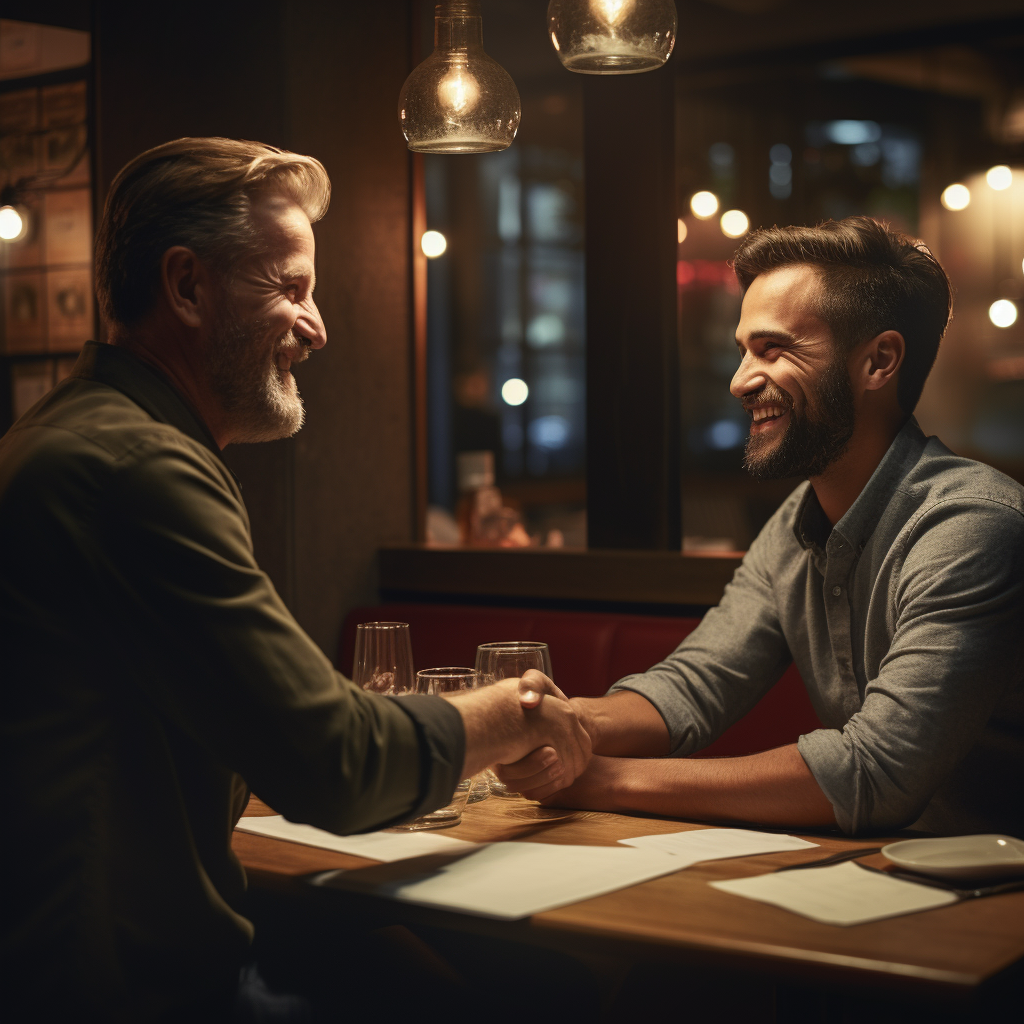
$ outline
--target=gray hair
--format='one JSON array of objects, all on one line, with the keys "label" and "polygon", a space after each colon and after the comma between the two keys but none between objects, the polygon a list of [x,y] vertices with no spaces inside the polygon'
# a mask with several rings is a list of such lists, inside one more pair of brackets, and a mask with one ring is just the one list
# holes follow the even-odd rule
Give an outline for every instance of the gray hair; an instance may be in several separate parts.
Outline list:
[{"label": "gray hair", "polygon": [[326,213],[330,198],[330,181],[322,164],[312,157],[292,153],[262,143],[213,137],[179,139],[146,151],[127,164],[113,180],[106,202],[96,241],[96,288],[102,317],[108,324],[131,325],[147,313],[155,302],[162,256],[171,246],[186,246],[217,272],[228,275],[243,259],[260,253],[264,244],[251,219],[252,200],[262,194],[279,192],[296,202],[314,223]]}]

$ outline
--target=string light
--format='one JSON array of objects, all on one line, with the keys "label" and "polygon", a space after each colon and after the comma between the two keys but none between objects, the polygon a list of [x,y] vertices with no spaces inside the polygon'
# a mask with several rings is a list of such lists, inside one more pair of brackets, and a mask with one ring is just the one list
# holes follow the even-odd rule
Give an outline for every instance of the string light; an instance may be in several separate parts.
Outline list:
[{"label": "string light", "polygon": [[511,378],[506,380],[501,389],[501,395],[503,400],[510,406],[518,406],[523,404],[529,396],[529,388],[524,380],[517,378]]},{"label": "string light", "polygon": [[436,258],[442,255],[446,251],[447,245],[447,241],[445,237],[441,232],[434,230],[428,230],[422,235],[420,243],[421,249],[425,256],[429,258]]},{"label": "string light", "polygon": [[1007,165],[997,165],[990,168],[986,174],[986,182],[993,190],[1000,191],[1007,189],[1012,185],[1013,176],[1012,171]]},{"label": "string light", "polygon": [[989,319],[996,327],[1007,328],[1013,325],[1018,317],[1018,311],[1015,303],[1006,299],[1001,299],[992,303],[988,310]]},{"label": "string light", "polygon": [[960,211],[966,208],[969,204],[971,200],[970,190],[964,185],[960,183],[955,183],[948,186],[941,194],[941,200],[942,204],[947,210],[954,211]]},{"label": "string light", "polygon": [[690,207],[695,216],[701,219],[708,219],[716,214],[719,206],[719,201],[717,196],[713,193],[709,191],[699,191],[692,196],[690,202]]},{"label": "string light", "polygon": [[749,219],[743,211],[735,209],[724,212],[719,224],[724,235],[731,238],[739,238],[748,232],[750,225]]}]

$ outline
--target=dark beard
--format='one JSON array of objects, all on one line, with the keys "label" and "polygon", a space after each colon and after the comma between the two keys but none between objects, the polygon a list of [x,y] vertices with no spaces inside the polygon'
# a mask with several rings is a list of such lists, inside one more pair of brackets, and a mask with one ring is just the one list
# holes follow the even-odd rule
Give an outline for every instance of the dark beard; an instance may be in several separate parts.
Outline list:
[{"label": "dark beard", "polygon": [[815,477],[824,472],[826,468],[842,456],[853,434],[855,421],[854,400],[845,358],[837,357],[826,367],[809,397],[810,401],[804,412],[798,415],[789,396],[777,389],[783,395],[790,414],[790,423],[778,444],[761,451],[760,436],[749,435],[744,454],[744,468],[757,480],[770,480],[796,476]]}]

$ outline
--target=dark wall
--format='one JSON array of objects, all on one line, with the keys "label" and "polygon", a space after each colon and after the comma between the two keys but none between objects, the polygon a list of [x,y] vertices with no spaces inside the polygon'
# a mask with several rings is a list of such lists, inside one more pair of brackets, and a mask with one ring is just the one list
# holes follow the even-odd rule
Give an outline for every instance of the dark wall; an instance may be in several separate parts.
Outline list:
[{"label": "dark wall", "polygon": [[330,0],[255,0],[169,5],[156,13],[133,0],[100,0],[96,7],[94,40],[97,120],[97,186],[100,202],[116,170],[144,148],[184,135],[222,135],[256,139],[318,157],[334,183],[331,210],[315,230],[318,250],[316,298],[327,327],[328,345],[296,373],[307,408],[307,424],[296,438],[269,444],[228,448],[226,459],[242,480],[258,558],[306,630],[330,654],[345,610],[374,599],[373,557],[377,547],[412,540],[412,501],[409,262],[410,256],[410,160],[397,123],[397,96],[409,68],[411,5],[404,0],[342,5]]}]

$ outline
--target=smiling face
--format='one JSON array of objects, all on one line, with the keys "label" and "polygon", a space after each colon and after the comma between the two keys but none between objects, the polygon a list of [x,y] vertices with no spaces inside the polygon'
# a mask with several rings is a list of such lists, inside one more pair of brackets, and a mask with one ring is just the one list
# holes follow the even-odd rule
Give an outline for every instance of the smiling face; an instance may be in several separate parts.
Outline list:
[{"label": "smiling face", "polygon": [[265,441],[291,436],[302,426],[305,411],[290,368],[327,343],[324,325],[312,297],[315,280],[314,260],[315,248],[310,220],[300,207],[281,195],[259,197],[253,204],[252,218],[265,250],[236,268],[220,288],[218,318],[211,331],[208,376],[231,426],[229,440],[236,443]]},{"label": "smiling face", "polygon": [[846,359],[827,326],[817,314],[817,299],[821,285],[817,270],[802,264],[782,267],[755,277],[745,295],[736,339],[742,361],[731,383],[731,393],[741,400],[752,419],[743,465],[756,477],[767,480],[790,476],[816,477],[841,456],[854,432],[855,414],[854,401]]}]

